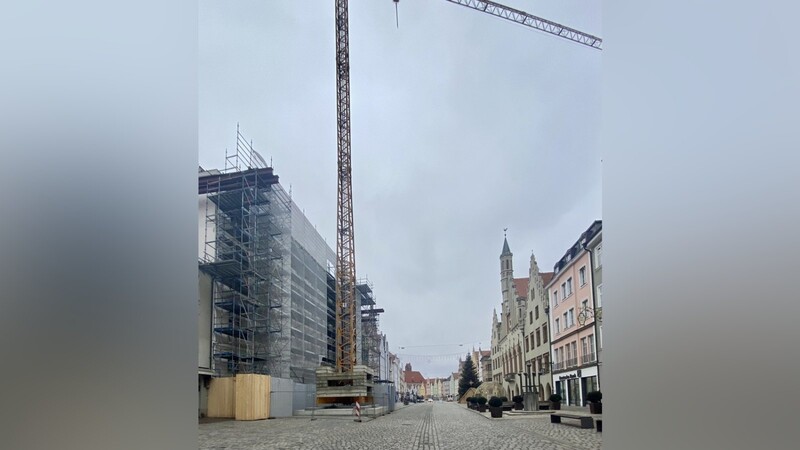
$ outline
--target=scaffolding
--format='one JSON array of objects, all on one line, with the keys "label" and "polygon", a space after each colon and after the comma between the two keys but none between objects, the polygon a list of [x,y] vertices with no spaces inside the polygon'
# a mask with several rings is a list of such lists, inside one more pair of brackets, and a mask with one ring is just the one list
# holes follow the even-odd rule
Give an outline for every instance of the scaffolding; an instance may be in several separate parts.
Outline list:
[{"label": "scaffolding", "polygon": [[288,262],[286,257],[289,239],[290,200],[278,183],[278,178],[262,158],[244,138],[237,125],[235,150],[230,154],[226,149],[224,170],[202,171],[199,177],[199,194],[205,207],[204,248],[200,256],[200,269],[211,276],[214,280],[212,292],[213,314],[212,350],[215,376],[228,376],[244,373],[267,374],[277,373],[288,341],[283,335],[286,319],[283,306],[287,299]]},{"label": "scaffolding", "polygon": [[380,375],[381,345],[382,335],[379,328],[379,314],[383,313],[384,309],[376,307],[376,303],[373,291],[372,283],[367,279],[362,279],[357,282],[356,288],[360,298],[361,328],[361,359],[362,363],[372,370],[376,375]]}]

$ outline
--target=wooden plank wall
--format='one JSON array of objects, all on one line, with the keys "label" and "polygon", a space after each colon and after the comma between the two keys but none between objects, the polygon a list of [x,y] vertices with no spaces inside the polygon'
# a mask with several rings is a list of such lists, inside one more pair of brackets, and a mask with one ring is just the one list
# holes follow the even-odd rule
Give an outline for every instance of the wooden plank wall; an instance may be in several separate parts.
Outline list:
[{"label": "wooden plank wall", "polygon": [[236,374],[235,407],[235,420],[254,420],[267,419],[269,415],[270,381],[270,376],[253,374]]},{"label": "wooden plank wall", "polygon": [[212,418],[235,418],[235,405],[236,401],[235,388],[236,379],[232,377],[226,377],[224,378],[212,378],[209,386],[208,397],[208,410],[207,417]]}]

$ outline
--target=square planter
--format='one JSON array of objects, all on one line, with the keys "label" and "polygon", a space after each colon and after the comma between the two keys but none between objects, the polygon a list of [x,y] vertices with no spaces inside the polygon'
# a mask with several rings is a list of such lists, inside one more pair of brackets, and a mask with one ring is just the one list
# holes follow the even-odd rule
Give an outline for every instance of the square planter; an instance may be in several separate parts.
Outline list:
[{"label": "square planter", "polygon": [[502,407],[489,407],[490,412],[492,418],[502,418],[503,412]]}]

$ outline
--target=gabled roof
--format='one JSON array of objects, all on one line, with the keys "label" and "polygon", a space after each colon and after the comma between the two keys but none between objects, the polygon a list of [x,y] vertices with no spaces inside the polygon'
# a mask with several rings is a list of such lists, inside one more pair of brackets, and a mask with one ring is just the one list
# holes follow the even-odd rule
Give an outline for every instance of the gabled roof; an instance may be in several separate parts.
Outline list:
[{"label": "gabled roof", "polygon": [[516,297],[527,297],[528,287],[528,278],[514,278],[514,284],[516,291]]},{"label": "gabled roof", "polygon": [[404,371],[404,381],[407,383],[416,383],[420,384],[425,383],[425,379],[419,371]]},{"label": "gabled roof", "polygon": [[543,286],[547,286],[553,278],[554,276],[554,272],[546,272],[544,273],[540,273],[541,279],[542,277]]}]

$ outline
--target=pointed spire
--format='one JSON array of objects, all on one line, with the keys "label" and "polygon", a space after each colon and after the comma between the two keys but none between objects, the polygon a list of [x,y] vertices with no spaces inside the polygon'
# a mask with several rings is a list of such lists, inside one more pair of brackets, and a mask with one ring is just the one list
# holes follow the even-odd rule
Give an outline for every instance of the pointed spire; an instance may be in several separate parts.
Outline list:
[{"label": "pointed spire", "polygon": [[504,228],[504,242],[503,249],[501,255],[501,256],[510,255],[511,253],[507,240],[507,228]]}]

